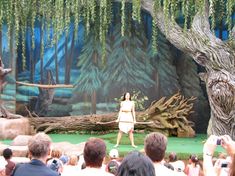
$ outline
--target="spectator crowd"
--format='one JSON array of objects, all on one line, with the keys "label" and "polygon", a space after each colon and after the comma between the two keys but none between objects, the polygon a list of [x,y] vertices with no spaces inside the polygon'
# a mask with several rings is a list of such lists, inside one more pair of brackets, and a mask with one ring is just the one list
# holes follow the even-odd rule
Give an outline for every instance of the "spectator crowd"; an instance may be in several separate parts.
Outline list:
[{"label": "spectator crowd", "polygon": [[[166,154],[167,142],[167,137],[162,134],[154,131],[146,136],[144,142],[144,152],[136,151],[129,152],[124,158],[119,158],[119,153],[117,149],[112,149],[109,153],[109,161],[105,160],[106,156],[106,144],[102,139],[96,138],[90,138],[85,144],[83,155],[80,156],[74,155],[67,156],[58,149],[52,149],[52,142],[49,136],[44,133],[38,133],[29,140],[28,147],[30,161],[25,163],[19,163],[15,164],[12,160],[12,151],[8,148],[4,149],[2,154],[6,162],[5,168],[0,170],[0,176],[81,176],[160,176],[235,176],[235,143],[228,135],[220,136],[220,137],[212,135],[205,141],[203,148],[203,159],[199,161],[198,156],[191,154],[187,162],[178,160],[176,153],[171,152],[167,158]],[[221,153],[216,159],[214,156],[215,149],[219,144],[225,149],[226,153]]]}]

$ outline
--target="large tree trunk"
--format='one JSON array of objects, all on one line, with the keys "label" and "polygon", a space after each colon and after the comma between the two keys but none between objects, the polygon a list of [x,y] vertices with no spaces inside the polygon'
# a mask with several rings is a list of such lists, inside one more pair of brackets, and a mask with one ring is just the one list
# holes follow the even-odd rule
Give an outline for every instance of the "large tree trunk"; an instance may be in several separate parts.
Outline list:
[{"label": "large tree trunk", "polygon": [[[144,129],[150,131],[160,131],[170,136],[192,137],[195,134],[193,129],[191,127],[192,123],[187,120],[189,115],[192,111],[193,104],[190,102],[195,99],[193,98],[186,99],[178,93],[177,93],[168,100],[164,97],[158,101],[152,104],[145,112],[137,113],[137,124],[135,124],[135,129]],[[115,130],[119,127],[115,121],[117,119],[118,113],[111,113],[109,114],[103,114],[99,115],[95,114],[91,115],[76,116],[62,117],[40,117],[42,118],[35,117],[29,118],[31,125],[35,127],[36,132],[39,131],[49,132],[54,131],[66,131],[68,132],[85,130],[86,131],[106,131]]]},{"label": "large tree trunk", "polygon": [[228,134],[235,140],[235,99],[234,101],[235,93],[235,52],[232,47],[214,36],[210,29],[209,20],[209,8],[207,0],[204,13],[199,13],[195,15],[191,29],[184,32],[183,30],[176,22],[166,18],[162,10],[155,12],[153,10],[153,0],[141,0],[142,8],[149,12],[157,22],[157,26],[170,42],[176,47],[189,55],[199,64],[206,68],[206,73],[200,75],[206,83],[207,92],[211,110],[211,120],[212,126],[211,133],[218,136]]}]

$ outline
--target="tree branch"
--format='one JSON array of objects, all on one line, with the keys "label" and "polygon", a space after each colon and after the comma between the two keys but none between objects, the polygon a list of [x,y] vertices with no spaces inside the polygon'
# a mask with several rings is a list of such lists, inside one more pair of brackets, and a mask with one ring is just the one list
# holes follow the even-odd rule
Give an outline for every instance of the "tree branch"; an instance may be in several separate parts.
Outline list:
[{"label": "tree branch", "polygon": [[22,82],[16,81],[17,84],[21,84],[22,85],[36,87],[49,89],[56,88],[73,88],[73,85],[58,84],[56,85],[50,85],[36,84]]}]

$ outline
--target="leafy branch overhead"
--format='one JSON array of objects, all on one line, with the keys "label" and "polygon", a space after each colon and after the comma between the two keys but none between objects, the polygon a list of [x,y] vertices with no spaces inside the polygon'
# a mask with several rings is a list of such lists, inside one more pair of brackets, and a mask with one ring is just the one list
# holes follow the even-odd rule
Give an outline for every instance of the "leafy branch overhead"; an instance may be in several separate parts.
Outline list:
[{"label": "leafy branch overhead", "polygon": [[[105,55],[106,49],[105,50],[106,35],[109,30],[109,27],[112,22],[113,10],[113,6],[115,6],[117,2],[120,2],[121,18],[121,31],[122,35],[125,35],[125,31],[128,18],[126,18],[127,6],[130,2],[132,7],[132,20],[142,24],[141,11],[141,5],[149,3],[153,7],[153,11],[163,8],[164,14],[166,18],[175,19],[177,15],[181,14],[184,15],[184,28],[187,29],[191,23],[194,15],[205,7],[204,0],[128,0],[49,0],[2,0],[0,4],[0,23],[1,29],[4,24],[7,24],[8,30],[8,37],[9,41],[14,38],[16,46],[19,46],[19,38],[20,34],[22,38],[22,42],[23,68],[26,64],[25,55],[26,30],[31,29],[32,37],[34,41],[34,27],[38,21],[42,27],[43,31],[53,31],[53,37],[50,37],[54,44],[59,37],[64,31],[68,33],[69,26],[72,21],[75,25],[75,33],[77,33],[79,22],[82,21],[88,35],[91,28],[95,28],[96,35],[102,44],[103,60]],[[215,28],[216,24],[225,21],[230,32],[233,26],[232,17],[232,13],[234,12],[235,0],[210,0],[209,9],[210,7],[210,16],[212,25],[212,29]],[[157,35],[156,22],[153,22],[152,43],[154,51],[156,49],[156,39]],[[32,46],[33,49],[35,45],[33,41]],[[50,32],[47,32],[49,38]],[[11,35],[13,31],[15,35]]]}]

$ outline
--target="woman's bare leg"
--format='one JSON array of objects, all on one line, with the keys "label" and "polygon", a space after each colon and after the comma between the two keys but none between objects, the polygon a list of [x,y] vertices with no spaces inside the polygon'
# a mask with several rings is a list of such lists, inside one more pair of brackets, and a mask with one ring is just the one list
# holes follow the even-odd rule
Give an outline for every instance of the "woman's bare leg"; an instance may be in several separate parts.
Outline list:
[{"label": "woman's bare leg", "polygon": [[130,130],[129,134],[129,138],[131,142],[132,147],[136,148],[137,147],[134,143],[134,139],[133,130]]},{"label": "woman's bare leg", "polygon": [[119,145],[120,141],[122,137],[122,134],[123,132],[119,130],[119,132],[117,138],[117,142],[115,146],[114,147],[120,146]]}]

